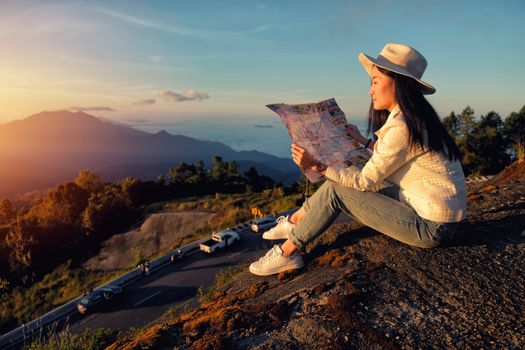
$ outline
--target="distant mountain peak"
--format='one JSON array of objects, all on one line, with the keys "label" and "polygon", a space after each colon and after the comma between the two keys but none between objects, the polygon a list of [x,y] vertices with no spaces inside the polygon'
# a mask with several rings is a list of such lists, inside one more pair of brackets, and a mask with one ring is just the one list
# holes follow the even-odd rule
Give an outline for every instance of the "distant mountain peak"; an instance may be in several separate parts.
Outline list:
[{"label": "distant mountain peak", "polygon": [[83,111],[79,111],[72,113],[77,116],[84,117],[97,118],[98,120],[98,118],[94,116]]},{"label": "distant mountain peak", "polygon": [[86,120],[98,120],[98,118],[94,116],[87,113],[81,111],[75,112],[69,110],[63,109],[64,110],[47,111],[43,111],[32,115],[24,120],[36,120],[51,119],[55,120],[60,119],[70,119],[74,120],[76,118],[80,118]]},{"label": "distant mountain peak", "polygon": [[171,134],[166,131],[166,130],[163,129],[159,131],[154,135],[161,136],[172,136]]},{"label": "distant mountain peak", "polygon": [[41,112],[32,115],[28,118],[34,117],[38,117],[57,116],[55,115],[64,116],[74,116],[75,114],[74,112],[65,109],[61,110],[49,111],[45,110]]}]

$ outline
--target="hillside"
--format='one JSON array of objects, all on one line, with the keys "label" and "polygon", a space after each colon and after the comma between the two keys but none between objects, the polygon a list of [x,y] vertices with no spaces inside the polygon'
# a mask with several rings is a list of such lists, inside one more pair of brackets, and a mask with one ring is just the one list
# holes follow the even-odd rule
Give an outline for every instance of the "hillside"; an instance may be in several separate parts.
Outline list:
[{"label": "hillside", "polygon": [[469,202],[468,214],[455,237],[440,247],[428,250],[409,247],[356,223],[335,224],[316,241],[309,245],[304,268],[298,272],[263,278],[252,275],[245,269],[217,291],[213,297],[199,308],[176,316],[167,316],[160,322],[121,338],[107,349],[139,349],[143,346],[158,349],[224,349],[228,348],[247,349],[338,349],[357,348],[374,349],[451,348],[458,349],[481,348],[523,348],[525,344],[525,309],[522,302],[525,290],[525,195],[525,172],[517,172]]},{"label": "hillside", "polygon": [[115,235],[103,243],[101,251],[94,257],[83,264],[83,268],[92,271],[110,271],[121,270],[134,264],[138,253],[145,258],[149,258],[158,253],[177,246],[180,241],[186,237],[191,235],[201,227],[206,227],[216,214],[196,211],[189,211],[187,212],[173,212],[155,213],[149,216],[139,228],[120,234]]},{"label": "hillside", "polygon": [[275,181],[290,185],[299,177],[299,171],[291,159],[281,158],[255,151],[244,151],[238,152],[223,143],[199,140],[181,135],[172,135],[163,130],[154,134],[137,130],[125,125],[113,123],[82,112],[73,112],[63,110],[42,112],[25,118],[0,125],[0,174],[4,180],[0,185],[0,196],[9,196],[53,186],[72,177],[82,169],[88,169],[98,173],[105,181],[114,181],[130,176],[144,180],[156,179],[160,175],[165,175],[169,169],[182,161],[192,163],[202,160],[209,166],[214,155],[222,156],[224,161],[237,161],[241,173],[247,171],[251,166],[255,166],[261,174],[272,177]]}]

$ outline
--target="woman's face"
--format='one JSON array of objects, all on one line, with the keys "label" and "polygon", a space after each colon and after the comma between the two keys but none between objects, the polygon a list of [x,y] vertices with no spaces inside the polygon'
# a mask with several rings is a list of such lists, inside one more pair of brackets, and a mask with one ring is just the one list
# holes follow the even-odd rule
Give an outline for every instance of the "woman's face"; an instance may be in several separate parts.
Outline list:
[{"label": "woman's face", "polygon": [[390,77],[380,72],[374,64],[371,73],[371,86],[369,90],[369,94],[371,95],[373,105],[375,110],[386,110],[391,111],[396,104],[395,95],[395,87],[394,80]]}]

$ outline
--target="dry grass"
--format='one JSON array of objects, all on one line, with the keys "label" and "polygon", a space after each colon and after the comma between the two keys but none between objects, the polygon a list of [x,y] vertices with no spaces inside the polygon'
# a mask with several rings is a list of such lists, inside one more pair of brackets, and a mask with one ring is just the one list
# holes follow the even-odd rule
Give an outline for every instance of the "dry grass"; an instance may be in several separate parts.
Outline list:
[{"label": "dry grass", "polygon": [[477,198],[483,193],[491,191],[497,188],[496,186],[506,183],[525,174],[525,161],[519,160],[508,166],[502,171],[498,174],[477,188],[475,188],[469,192],[466,200],[470,202]]},{"label": "dry grass", "polygon": [[132,339],[123,338],[114,343],[106,348],[105,350],[139,350],[152,348],[154,346],[158,345],[158,341],[162,339],[163,335],[166,331],[166,327],[162,324],[158,324],[142,331]]},{"label": "dry grass", "polygon": [[355,260],[354,254],[351,252],[341,248],[337,248],[328,251],[323,255],[314,260],[320,266],[324,266],[329,265],[333,267],[338,267],[343,266],[350,262]]},{"label": "dry grass", "polygon": [[288,281],[294,277],[299,273],[299,270],[295,269],[290,270],[284,271],[279,273],[277,277],[277,284],[280,285]]},{"label": "dry grass", "polygon": [[247,289],[229,296],[217,291],[214,298],[197,309],[185,313],[172,320],[154,326],[139,333],[126,336],[110,346],[105,350],[127,349],[125,350],[156,348],[160,346],[166,338],[170,338],[174,334],[180,333],[192,342],[192,348],[199,349],[220,349],[225,347],[224,334],[237,329],[257,312],[264,313],[266,306],[262,308],[260,306],[242,307],[242,302],[256,297],[267,288],[267,282],[261,282],[252,285]]}]

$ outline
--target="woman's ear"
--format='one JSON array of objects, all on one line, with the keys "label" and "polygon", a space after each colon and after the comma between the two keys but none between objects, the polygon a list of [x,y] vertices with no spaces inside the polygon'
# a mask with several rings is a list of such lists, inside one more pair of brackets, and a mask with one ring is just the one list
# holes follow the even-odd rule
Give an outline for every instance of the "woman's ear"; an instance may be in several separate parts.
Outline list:
[{"label": "woman's ear", "polygon": [[392,81],[392,91],[394,96],[395,96],[396,88],[395,80],[393,78]]}]

